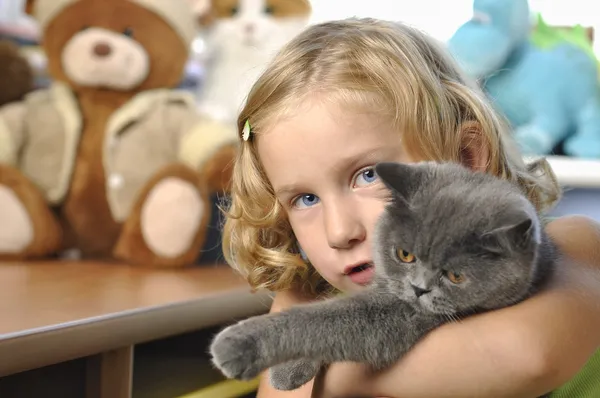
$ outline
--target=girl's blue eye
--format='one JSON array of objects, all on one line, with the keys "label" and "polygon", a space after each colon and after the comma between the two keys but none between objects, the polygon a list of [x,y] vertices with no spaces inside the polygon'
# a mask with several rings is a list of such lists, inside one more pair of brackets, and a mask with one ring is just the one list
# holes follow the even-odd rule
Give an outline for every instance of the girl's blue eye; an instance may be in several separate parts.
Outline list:
[{"label": "girl's blue eye", "polygon": [[318,203],[319,203],[320,199],[316,195],[312,194],[303,194],[297,198],[293,201],[293,205],[297,208],[310,207]]},{"label": "girl's blue eye", "polygon": [[361,171],[360,171],[355,180],[355,185],[358,186],[363,186],[371,184],[376,181],[378,177],[377,176],[375,172],[374,168],[368,168]]}]

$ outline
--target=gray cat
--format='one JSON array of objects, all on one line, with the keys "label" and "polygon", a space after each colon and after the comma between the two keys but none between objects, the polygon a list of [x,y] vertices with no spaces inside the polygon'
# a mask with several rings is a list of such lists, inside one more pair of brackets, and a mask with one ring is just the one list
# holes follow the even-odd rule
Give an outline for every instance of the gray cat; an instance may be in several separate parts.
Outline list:
[{"label": "gray cat", "polygon": [[228,378],[249,379],[271,367],[271,382],[276,389],[287,390],[298,388],[314,377],[322,365],[344,361],[365,363],[377,371],[394,364],[431,330],[447,322],[477,313],[509,306],[525,299],[543,288],[553,274],[558,252],[547,236],[533,206],[515,185],[484,173],[474,172],[458,164],[424,162],[412,165],[381,163],[376,166],[376,172],[392,193],[392,198],[376,227],[374,242],[374,258],[375,276],[369,288],[360,292],[315,303],[294,307],[284,312],[254,317],[227,328],[217,335],[211,346],[212,361]]}]

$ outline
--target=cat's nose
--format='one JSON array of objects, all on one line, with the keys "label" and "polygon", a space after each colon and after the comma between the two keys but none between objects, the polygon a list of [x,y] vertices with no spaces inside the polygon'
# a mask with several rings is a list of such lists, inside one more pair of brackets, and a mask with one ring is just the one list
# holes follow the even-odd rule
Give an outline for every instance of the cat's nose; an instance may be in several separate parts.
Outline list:
[{"label": "cat's nose", "polygon": [[250,35],[254,33],[255,28],[254,24],[250,23],[249,23],[245,25],[244,29],[246,34]]},{"label": "cat's nose", "polygon": [[411,286],[414,291],[417,298],[421,297],[421,296],[430,292],[431,292],[431,289],[424,289],[420,287],[413,285],[411,285]]}]

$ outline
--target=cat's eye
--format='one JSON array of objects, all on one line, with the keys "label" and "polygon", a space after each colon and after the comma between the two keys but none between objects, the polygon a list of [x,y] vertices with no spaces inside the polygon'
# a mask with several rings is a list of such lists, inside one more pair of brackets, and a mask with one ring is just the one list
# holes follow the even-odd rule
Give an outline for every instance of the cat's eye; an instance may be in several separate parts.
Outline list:
[{"label": "cat's eye", "polygon": [[271,6],[267,6],[264,8],[264,12],[269,15],[272,15],[274,12],[274,8]]},{"label": "cat's eye", "polygon": [[124,36],[131,37],[133,36],[133,29],[129,27],[125,28],[122,32]]},{"label": "cat's eye", "polygon": [[399,260],[404,263],[413,263],[416,261],[416,257],[411,253],[398,247],[397,251],[397,255]]},{"label": "cat's eye", "polygon": [[455,284],[459,284],[463,283],[466,279],[463,274],[453,271],[446,271],[445,274],[448,279],[451,282]]},{"label": "cat's eye", "polygon": [[239,11],[238,7],[232,7],[230,10],[230,12],[231,16],[235,16],[238,12]]}]

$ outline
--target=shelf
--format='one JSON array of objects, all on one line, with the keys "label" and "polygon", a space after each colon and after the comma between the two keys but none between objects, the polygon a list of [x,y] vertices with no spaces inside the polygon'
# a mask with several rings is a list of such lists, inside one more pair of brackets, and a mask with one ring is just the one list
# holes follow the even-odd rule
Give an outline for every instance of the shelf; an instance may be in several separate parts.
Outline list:
[{"label": "shelf", "polygon": [[559,183],[563,186],[571,188],[595,188],[600,189],[600,160],[593,160],[573,158],[562,156],[549,156],[546,157],[558,179]]}]

